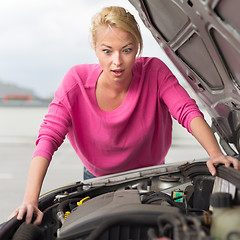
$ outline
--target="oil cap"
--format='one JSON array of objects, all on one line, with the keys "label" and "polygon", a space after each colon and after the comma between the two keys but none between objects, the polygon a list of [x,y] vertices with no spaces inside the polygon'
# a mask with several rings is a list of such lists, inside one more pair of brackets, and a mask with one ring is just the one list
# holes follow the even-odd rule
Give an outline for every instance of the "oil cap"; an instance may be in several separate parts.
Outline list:
[{"label": "oil cap", "polygon": [[216,192],[218,193],[211,194],[210,199],[210,204],[214,209],[214,207],[219,208],[231,207],[232,205],[232,195],[230,193],[222,192]]}]

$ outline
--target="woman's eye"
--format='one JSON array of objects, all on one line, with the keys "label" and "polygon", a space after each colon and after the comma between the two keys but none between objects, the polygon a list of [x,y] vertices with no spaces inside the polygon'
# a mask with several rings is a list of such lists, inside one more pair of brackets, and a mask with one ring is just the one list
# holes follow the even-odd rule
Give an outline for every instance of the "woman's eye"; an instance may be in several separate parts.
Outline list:
[{"label": "woman's eye", "polygon": [[108,49],[104,49],[103,52],[107,54],[110,54],[112,52]]},{"label": "woman's eye", "polygon": [[130,48],[126,48],[128,49],[124,49],[123,52],[125,53],[129,53],[133,50]]}]

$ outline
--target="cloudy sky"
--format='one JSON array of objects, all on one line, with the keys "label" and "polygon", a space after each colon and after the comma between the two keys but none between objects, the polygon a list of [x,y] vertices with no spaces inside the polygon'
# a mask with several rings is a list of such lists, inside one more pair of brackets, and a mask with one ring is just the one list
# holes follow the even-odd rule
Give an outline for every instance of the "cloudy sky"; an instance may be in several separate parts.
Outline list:
[{"label": "cloudy sky", "polygon": [[52,96],[62,79],[67,70],[74,65],[84,63],[96,63],[97,61],[93,50],[90,45],[89,38],[89,31],[92,16],[101,9],[106,6],[113,5],[123,6],[133,14],[139,23],[143,37],[144,45],[143,56],[155,56],[160,58],[174,71],[169,61],[149,32],[142,23],[135,8],[126,0],[19,0],[0,1],[0,82],[11,83],[32,89],[39,97],[48,97]]}]

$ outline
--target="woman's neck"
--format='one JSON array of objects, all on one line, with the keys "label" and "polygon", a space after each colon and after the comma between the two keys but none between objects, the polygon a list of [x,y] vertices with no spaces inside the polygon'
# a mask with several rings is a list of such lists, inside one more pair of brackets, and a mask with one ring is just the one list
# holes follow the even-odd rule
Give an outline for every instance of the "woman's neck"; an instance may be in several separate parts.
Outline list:
[{"label": "woman's neck", "polygon": [[96,98],[99,106],[102,110],[107,111],[111,111],[117,108],[121,105],[125,98],[127,94],[127,92],[131,83],[132,77],[127,81],[117,81],[105,79],[103,74],[101,74],[97,82],[95,91],[96,93]]}]

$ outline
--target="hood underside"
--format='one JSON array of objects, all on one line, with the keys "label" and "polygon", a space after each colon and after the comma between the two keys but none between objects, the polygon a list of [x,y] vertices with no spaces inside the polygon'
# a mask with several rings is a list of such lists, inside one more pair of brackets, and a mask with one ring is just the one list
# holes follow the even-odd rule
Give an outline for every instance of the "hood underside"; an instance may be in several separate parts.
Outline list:
[{"label": "hood underside", "polygon": [[160,46],[167,54],[197,95],[208,112],[212,119],[212,127],[213,131],[217,132],[220,138],[220,142],[227,154],[234,155],[238,154],[240,150],[240,54],[240,20],[239,16],[240,0],[137,0],[129,0],[137,10],[144,23]]}]

